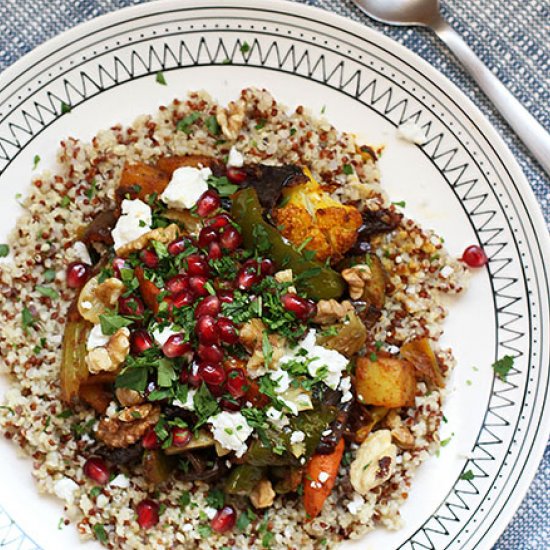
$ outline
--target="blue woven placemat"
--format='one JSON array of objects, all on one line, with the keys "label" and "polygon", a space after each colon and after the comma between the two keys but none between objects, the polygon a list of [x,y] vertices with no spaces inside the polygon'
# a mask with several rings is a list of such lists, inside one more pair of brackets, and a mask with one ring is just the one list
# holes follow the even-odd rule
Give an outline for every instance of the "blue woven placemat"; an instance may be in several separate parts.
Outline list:
[{"label": "blue woven placemat", "polygon": [[[550,3],[546,0],[448,0],[443,3],[443,13],[483,60],[550,132]],[[458,85],[482,111],[499,131],[519,162],[539,201],[547,223],[550,224],[550,181],[472,80],[466,74],[445,47],[429,31],[418,28],[390,27],[376,23],[365,16],[348,0],[294,0],[327,9],[374,27],[416,52]],[[122,7],[143,3],[148,0],[1,0],[0,5],[0,71],[43,42],[76,24]],[[495,546],[495,550],[550,549],[550,444],[540,468],[527,496],[510,525]]]}]

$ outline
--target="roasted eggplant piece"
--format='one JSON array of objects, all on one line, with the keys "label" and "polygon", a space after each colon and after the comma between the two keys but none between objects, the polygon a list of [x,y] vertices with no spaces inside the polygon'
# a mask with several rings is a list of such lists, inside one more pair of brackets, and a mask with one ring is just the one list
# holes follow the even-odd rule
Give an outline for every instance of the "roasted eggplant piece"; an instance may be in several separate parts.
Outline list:
[{"label": "roasted eggplant piece", "polygon": [[101,243],[107,245],[113,244],[113,240],[111,232],[115,225],[117,220],[116,215],[114,210],[108,209],[100,212],[85,229],[80,240],[88,246],[94,243]]},{"label": "roasted eggplant piece", "polygon": [[427,338],[417,338],[403,345],[400,350],[401,356],[412,364],[416,372],[417,378],[433,386],[441,388],[445,387],[445,381],[440,369],[438,361]]},{"label": "roasted eggplant piece", "polygon": [[366,210],[362,212],[362,224],[359,228],[357,234],[357,238],[354,245],[349,252],[351,254],[362,254],[371,250],[370,240],[375,235],[392,231],[399,226],[403,215],[400,213],[390,209],[381,209],[376,211],[370,210]]},{"label": "roasted eggplant piece", "polygon": [[155,485],[159,485],[168,480],[171,476],[175,466],[175,460],[167,456],[160,450],[146,450],[143,455],[142,464],[144,476],[148,482]]},{"label": "roasted eggplant piece", "polygon": [[[351,311],[342,322],[329,326],[325,331],[321,331],[317,337],[317,343],[327,348],[335,350],[349,358],[359,352],[365,344],[367,336],[367,331],[365,326],[357,314]],[[337,333],[333,335],[322,335],[328,331]],[[335,330],[330,331],[331,328]]]}]

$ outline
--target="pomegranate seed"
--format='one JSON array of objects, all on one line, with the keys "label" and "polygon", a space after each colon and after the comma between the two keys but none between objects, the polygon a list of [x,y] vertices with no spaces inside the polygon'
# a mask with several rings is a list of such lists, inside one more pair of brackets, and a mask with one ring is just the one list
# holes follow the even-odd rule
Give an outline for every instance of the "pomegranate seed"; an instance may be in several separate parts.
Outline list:
[{"label": "pomegranate seed", "polygon": [[237,398],[243,397],[246,393],[248,389],[248,381],[245,375],[241,369],[231,369],[227,375],[227,386],[228,390],[232,397]]},{"label": "pomegranate seed", "polygon": [[276,270],[274,262],[270,259],[265,259],[261,260],[260,265],[260,269],[261,273],[265,276],[274,274]]},{"label": "pomegranate seed", "polygon": [[282,296],[281,299],[283,306],[287,311],[294,313],[299,320],[305,320],[314,315],[316,311],[316,306],[314,302],[308,299],[303,298],[293,293],[289,293]]},{"label": "pomegranate seed", "polygon": [[159,260],[158,256],[154,250],[145,249],[140,252],[140,258],[144,265],[149,268],[153,269],[157,268],[159,264]]},{"label": "pomegranate seed", "polygon": [[188,272],[190,276],[208,276],[210,271],[208,264],[206,260],[203,256],[196,254],[192,254],[187,257]]},{"label": "pomegranate seed", "polygon": [[233,528],[236,522],[236,513],[233,507],[229,505],[225,505],[222,509],[218,511],[212,520],[210,524],[213,530],[219,533],[225,533]]},{"label": "pomegranate seed", "polygon": [[221,291],[217,294],[219,298],[222,303],[232,303],[234,300],[234,293],[231,291],[226,291]]},{"label": "pomegranate seed", "polygon": [[143,353],[152,347],[154,342],[152,337],[146,330],[141,329],[134,331],[131,335],[131,350],[134,355],[138,355]]},{"label": "pomegranate seed", "polygon": [[144,314],[145,307],[142,300],[138,297],[134,296],[129,296],[127,297],[121,296],[118,301],[118,307],[120,315],[132,315],[140,317]]},{"label": "pomegranate seed", "polygon": [[190,343],[185,341],[185,337],[183,333],[177,333],[170,336],[167,340],[162,347],[162,351],[166,357],[171,358],[180,357],[190,351],[191,347]]},{"label": "pomegranate seed", "polygon": [[193,276],[195,277],[190,277],[189,281],[190,289],[196,296],[205,296],[209,294],[209,293],[205,286],[208,281],[207,277],[203,276]]},{"label": "pomegranate seed", "polygon": [[224,230],[219,239],[221,246],[225,249],[229,251],[233,251],[237,249],[241,245],[242,241],[242,237],[238,230],[234,226],[229,226]]},{"label": "pomegranate seed", "polygon": [[221,305],[220,300],[217,296],[211,295],[204,298],[197,306],[194,312],[194,315],[197,319],[205,315],[209,315],[215,317],[219,314]]},{"label": "pomegranate seed", "polygon": [[172,297],[173,307],[179,308],[190,305],[195,301],[192,294],[189,290],[185,290],[178,293]]},{"label": "pomegranate seed", "polygon": [[188,383],[193,387],[197,388],[201,385],[202,381],[202,379],[199,374],[198,369],[197,363],[193,363],[190,369],[189,374],[189,379]]},{"label": "pomegranate seed", "polygon": [[219,197],[218,193],[212,190],[208,190],[201,196],[197,202],[197,212],[200,217],[206,217],[211,216],[214,212],[220,208],[221,204],[220,195]]},{"label": "pomegranate seed", "polygon": [[227,170],[227,177],[232,183],[239,184],[245,181],[247,177],[247,175],[245,171],[239,168],[233,167],[229,167]]},{"label": "pomegranate seed", "polygon": [[206,344],[200,343],[198,347],[197,354],[200,359],[205,362],[213,364],[221,363],[223,359],[224,355],[223,350],[216,344]]},{"label": "pomegranate seed", "polygon": [[222,398],[219,403],[222,409],[227,411],[231,411],[235,412],[241,410],[244,404],[244,399],[226,398]]},{"label": "pomegranate seed", "polygon": [[112,263],[112,267],[115,277],[120,278],[121,278],[121,270],[124,269],[128,269],[131,267],[126,263],[125,259],[117,257],[113,259]]},{"label": "pomegranate seed", "polygon": [[464,250],[462,257],[462,261],[472,268],[478,268],[482,267],[488,263],[488,259],[483,249],[477,245],[471,245]]},{"label": "pomegranate seed", "polygon": [[165,286],[168,291],[174,294],[189,289],[189,279],[187,276],[179,274],[172,277],[166,281]]},{"label": "pomegranate seed", "polygon": [[188,247],[192,246],[192,242],[187,238],[179,238],[172,242],[168,245],[167,249],[170,254],[175,256],[185,251]]},{"label": "pomegranate seed", "polygon": [[219,333],[215,319],[212,316],[206,315],[199,318],[196,323],[195,331],[200,341],[204,344],[214,344],[218,342],[219,337]]},{"label": "pomegranate seed", "polygon": [[174,427],[171,432],[172,436],[172,444],[176,447],[184,447],[188,444],[192,437],[192,433],[189,429],[180,427]]},{"label": "pomegranate seed", "polygon": [[154,527],[159,521],[159,505],[154,501],[150,499],[145,499],[139,503],[136,507],[137,520],[140,527],[146,529]]},{"label": "pomegranate seed", "polygon": [[220,318],[217,322],[219,332],[221,341],[230,345],[235,344],[238,340],[238,333],[236,328],[234,324],[230,319],[224,318]]},{"label": "pomegranate seed", "polygon": [[80,262],[72,262],[67,266],[66,275],[66,281],[69,288],[77,289],[82,287],[87,281],[91,275],[91,266],[87,264]]},{"label": "pomegranate seed", "polygon": [[144,448],[149,450],[156,449],[160,447],[160,443],[157,435],[153,428],[150,428],[145,434],[142,439],[142,445]]},{"label": "pomegranate seed", "polygon": [[238,273],[236,279],[237,287],[242,290],[249,290],[253,286],[259,282],[260,278],[257,273],[255,268],[248,266],[242,268]]},{"label": "pomegranate seed", "polygon": [[100,485],[104,485],[108,483],[110,475],[110,473],[106,463],[102,458],[96,457],[91,457],[85,462],[83,470],[85,475],[96,483]]},{"label": "pomegranate seed", "polygon": [[224,383],[226,376],[224,368],[219,364],[201,363],[199,366],[198,373],[202,380],[209,385],[216,386],[220,386]]},{"label": "pomegranate seed", "polygon": [[223,257],[223,253],[220,244],[217,242],[211,242],[209,246],[208,259],[211,260],[217,260],[222,258]]},{"label": "pomegranate seed", "polygon": [[228,214],[222,213],[224,214],[219,214],[211,219],[207,220],[206,225],[213,228],[217,230],[232,224],[232,218]]},{"label": "pomegranate seed", "polygon": [[218,233],[215,228],[209,227],[203,227],[200,232],[198,239],[198,243],[201,248],[205,248],[211,243],[218,239]]}]

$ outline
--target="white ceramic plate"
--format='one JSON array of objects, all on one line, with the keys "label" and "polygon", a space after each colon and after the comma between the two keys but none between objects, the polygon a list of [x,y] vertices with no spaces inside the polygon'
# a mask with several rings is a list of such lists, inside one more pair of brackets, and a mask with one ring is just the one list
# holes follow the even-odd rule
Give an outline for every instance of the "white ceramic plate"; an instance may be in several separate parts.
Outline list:
[{"label": "white ceramic plate", "polygon": [[[443,341],[454,348],[458,361],[445,411],[448,420],[441,438],[454,434],[450,443],[423,465],[414,480],[410,498],[402,510],[405,526],[398,532],[375,531],[354,548],[489,548],[508,523],[531,481],[548,438],[550,410],[548,402],[549,328],[548,268],[550,260],[548,235],[535,199],[521,171],[493,128],[457,88],[414,54],[380,34],[327,12],[281,1],[243,0],[221,9],[218,2],[166,0],[119,11],[77,27],[35,50],[0,76],[0,243],[19,215],[16,197],[30,181],[34,154],[41,154],[41,169],[52,164],[59,140],[69,135],[89,138],[98,130],[118,122],[130,123],[137,114],[149,112],[192,89],[205,89],[222,101],[235,97],[242,87],[254,85],[270,89],[279,100],[292,107],[302,103],[325,115],[340,129],[356,131],[372,143],[388,145],[381,161],[384,185],[395,200],[406,200],[406,214],[441,232],[450,251],[459,255],[468,244],[481,243],[490,257],[489,267],[474,274],[468,294],[453,305]],[[31,477],[31,460],[17,458],[14,446],[0,442],[0,546],[5,549],[48,548],[76,548],[79,544],[73,526],[58,530],[61,502],[37,496]],[[396,126],[411,119],[423,128],[426,142],[420,147],[396,139]],[[507,353],[517,357],[507,382],[494,378],[490,364]],[[155,73],[163,70],[169,86],[156,84]],[[475,475],[471,482],[459,478],[468,469]],[[72,106],[71,114],[61,115],[62,102]],[[252,47],[244,54],[240,47],[245,41]]]}]

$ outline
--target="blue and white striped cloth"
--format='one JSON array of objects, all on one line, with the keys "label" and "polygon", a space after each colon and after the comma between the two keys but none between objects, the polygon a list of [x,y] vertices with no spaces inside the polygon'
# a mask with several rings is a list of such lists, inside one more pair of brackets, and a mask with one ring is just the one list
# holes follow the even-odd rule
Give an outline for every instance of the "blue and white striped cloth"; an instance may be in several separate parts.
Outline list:
[{"label": "blue and white striped cloth", "polygon": [[[545,127],[550,131],[550,2],[546,0],[481,0],[474,2],[463,0],[445,0],[442,9],[447,19],[491,69]],[[550,224],[550,182],[543,172],[479,89],[444,46],[429,31],[419,28],[390,27],[376,23],[365,16],[348,0],[293,0],[335,12],[375,28],[406,46],[424,58],[454,82],[480,108],[502,135],[519,162],[539,201],[547,223]],[[13,63],[21,56],[45,41],[76,24],[122,7],[143,3],[148,0],[1,0],[0,5],[0,71]],[[526,498],[511,524],[495,546],[496,550],[550,549],[550,445],[538,473]]]}]

